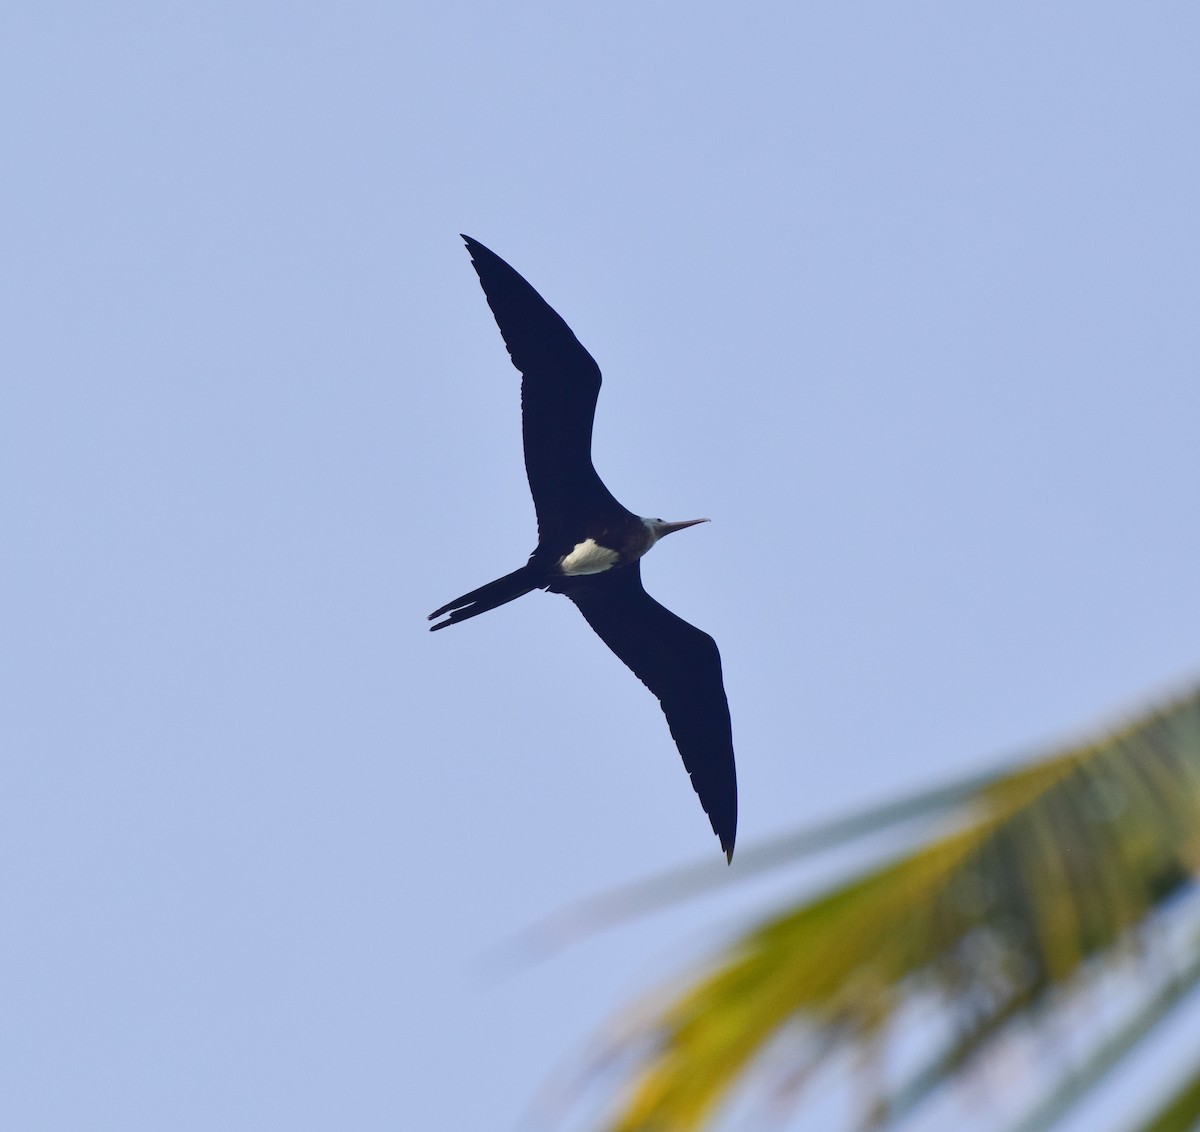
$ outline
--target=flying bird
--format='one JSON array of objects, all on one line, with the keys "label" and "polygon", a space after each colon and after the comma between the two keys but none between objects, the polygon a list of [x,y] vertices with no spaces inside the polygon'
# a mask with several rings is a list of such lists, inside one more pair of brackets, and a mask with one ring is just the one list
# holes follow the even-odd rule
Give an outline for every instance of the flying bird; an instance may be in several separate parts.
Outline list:
[{"label": "flying bird", "polygon": [[566,595],[578,608],[594,631],[657,697],[693,785],[728,860],[732,860],[737,822],[737,792],[732,732],[719,652],[713,638],[656,602],[643,588],[639,561],[662,537],[708,519],[672,522],[638,516],[619,503],[597,475],[591,459],[592,427],[601,380],[599,367],[562,319],[512,266],[472,238],[462,236],[513,364],[522,374],[522,428],[526,471],[537,517],[538,543],[525,566],[446,603],[430,615],[432,632],[466,620],[538,589]]}]

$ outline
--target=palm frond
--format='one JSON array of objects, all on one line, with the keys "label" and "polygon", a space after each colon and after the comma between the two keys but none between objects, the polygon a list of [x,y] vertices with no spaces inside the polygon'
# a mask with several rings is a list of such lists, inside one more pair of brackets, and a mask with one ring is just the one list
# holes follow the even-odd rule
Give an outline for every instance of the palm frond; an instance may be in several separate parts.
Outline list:
[{"label": "palm frond", "polygon": [[1192,1132],[1200,1122],[1200,1064],[1195,1071],[1149,1121],[1142,1125],[1138,1132]]},{"label": "palm frond", "polygon": [[[1098,1043],[1083,1062],[1075,1066],[1044,1099],[1008,1132],[1047,1132],[1081,1099],[1139,1045],[1200,981],[1200,949],[1195,949],[1184,970],[1169,973],[1115,1033]],[[1178,1116],[1188,1102],[1181,1094],[1158,1115],[1163,1118],[1170,1109]]]},{"label": "palm frond", "polygon": [[712,860],[668,871],[639,883],[625,884],[548,917],[507,942],[495,955],[498,967],[515,966],[544,958],[586,936],[660,909],[741,883],[752,877],[892,829],[921,822],[967,804],[983,789],[1003,777],[1003,772],[991,771],[892,801],[837,819],[740,849],[734,870]]},{"label": "palm frond", "polygon": [[649,1030],[651,1052],[640,1062],[631,1092],[612,1128],[618,1132],[686,1132],[703,1126],[757,1058],[789,1029],[811,1036],[798,1069],[806,1072],[834,1050],[878,1044],[905,1004],[922,995],[938,999],[955,1018],[950,1036],[922,1068],[890,1096],[876,1095],[865,1106],[880,1127],[912,1107],[1018,1018],[1026,1017],[1100,956],[1113,954],[1165,900],[1193,878],[1200,855],[1200,696],[1199,690],[1096,739],[974,784],[949,811],[950,827],[901,857],[769,918],[734,942],[697,983],[659,1009]]}]

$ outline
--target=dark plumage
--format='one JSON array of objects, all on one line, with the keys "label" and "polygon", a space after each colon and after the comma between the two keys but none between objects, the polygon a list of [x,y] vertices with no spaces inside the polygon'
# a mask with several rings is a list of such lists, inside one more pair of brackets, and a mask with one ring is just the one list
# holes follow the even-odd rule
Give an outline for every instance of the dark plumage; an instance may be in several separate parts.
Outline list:
[{"label": "dark plumage", "polygon": [[640,517],[622,506],[600,480],[591,461],[592,426],[601,380],[599,368],[564,321],[514,269],[477,241],[463,237],[514,366],[522,373],[522,420],[526,470],[537,516],[539,543],[524,566],[439,608],[430,616],[435,632],[540,588],[564,594],[577,606],[593,629],[659,700],[695,789],[728,858],[732,857],[737,825],[737,790],[731,726],[718,649],[712,638],[661,606],[643,590],[639,560],[661,536],[705,520],[671,523]]}]

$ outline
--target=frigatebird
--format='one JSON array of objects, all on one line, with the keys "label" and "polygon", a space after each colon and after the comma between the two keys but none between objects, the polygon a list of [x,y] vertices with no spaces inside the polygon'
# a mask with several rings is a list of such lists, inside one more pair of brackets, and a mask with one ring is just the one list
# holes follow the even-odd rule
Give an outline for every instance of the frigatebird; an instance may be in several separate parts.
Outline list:
[{"label": "frigatebird", "polygon": [[432,632],[466,620],[539,588],[568,596],[602,640],[658,698],[685,767],[728,860],[732,859],[737,821],[737,790],[730,718],[718,649],[712,637],[675,615],[648,595],[641,582],[640,559],[660,538],[708,519],[671,522],[636,515],[619,503],[597,475],[591,457],[592,426],[601,380],[600,368],[560,316],[517,271],[475,239],[462,236],[513,364],[522,374],[522,424],[525,464],[538,524],[538,544],[524,566],[445,604],[430,615]]}]

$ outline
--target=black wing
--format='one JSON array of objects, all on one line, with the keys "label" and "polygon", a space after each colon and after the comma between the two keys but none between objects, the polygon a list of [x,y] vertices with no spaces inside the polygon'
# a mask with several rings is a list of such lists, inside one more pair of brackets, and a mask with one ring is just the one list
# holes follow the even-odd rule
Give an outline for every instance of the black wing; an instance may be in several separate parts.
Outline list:
[{"label": "black wing", "polygon": [[692,783],[728,858],[732,858],[737,824],[737,788],[731,724],[718,647],[710,636],[666,609],[644,591],[638,562],[601,573],[558,581],[554,586],[574,602],[596,633],[658,698]]},{"label": "black wing", "polygon": [[522,413],[525,462],[542,542],[555,541],[558,536],[576,537],[582,518],[599,519],[612,512],[627,513],[599,479],[591,460],[592,427],[601,378],[598,366],[567,325],[526,280],[502,259],[470,237],[463,236],[487,299],[513,363],[522,374]]}]

